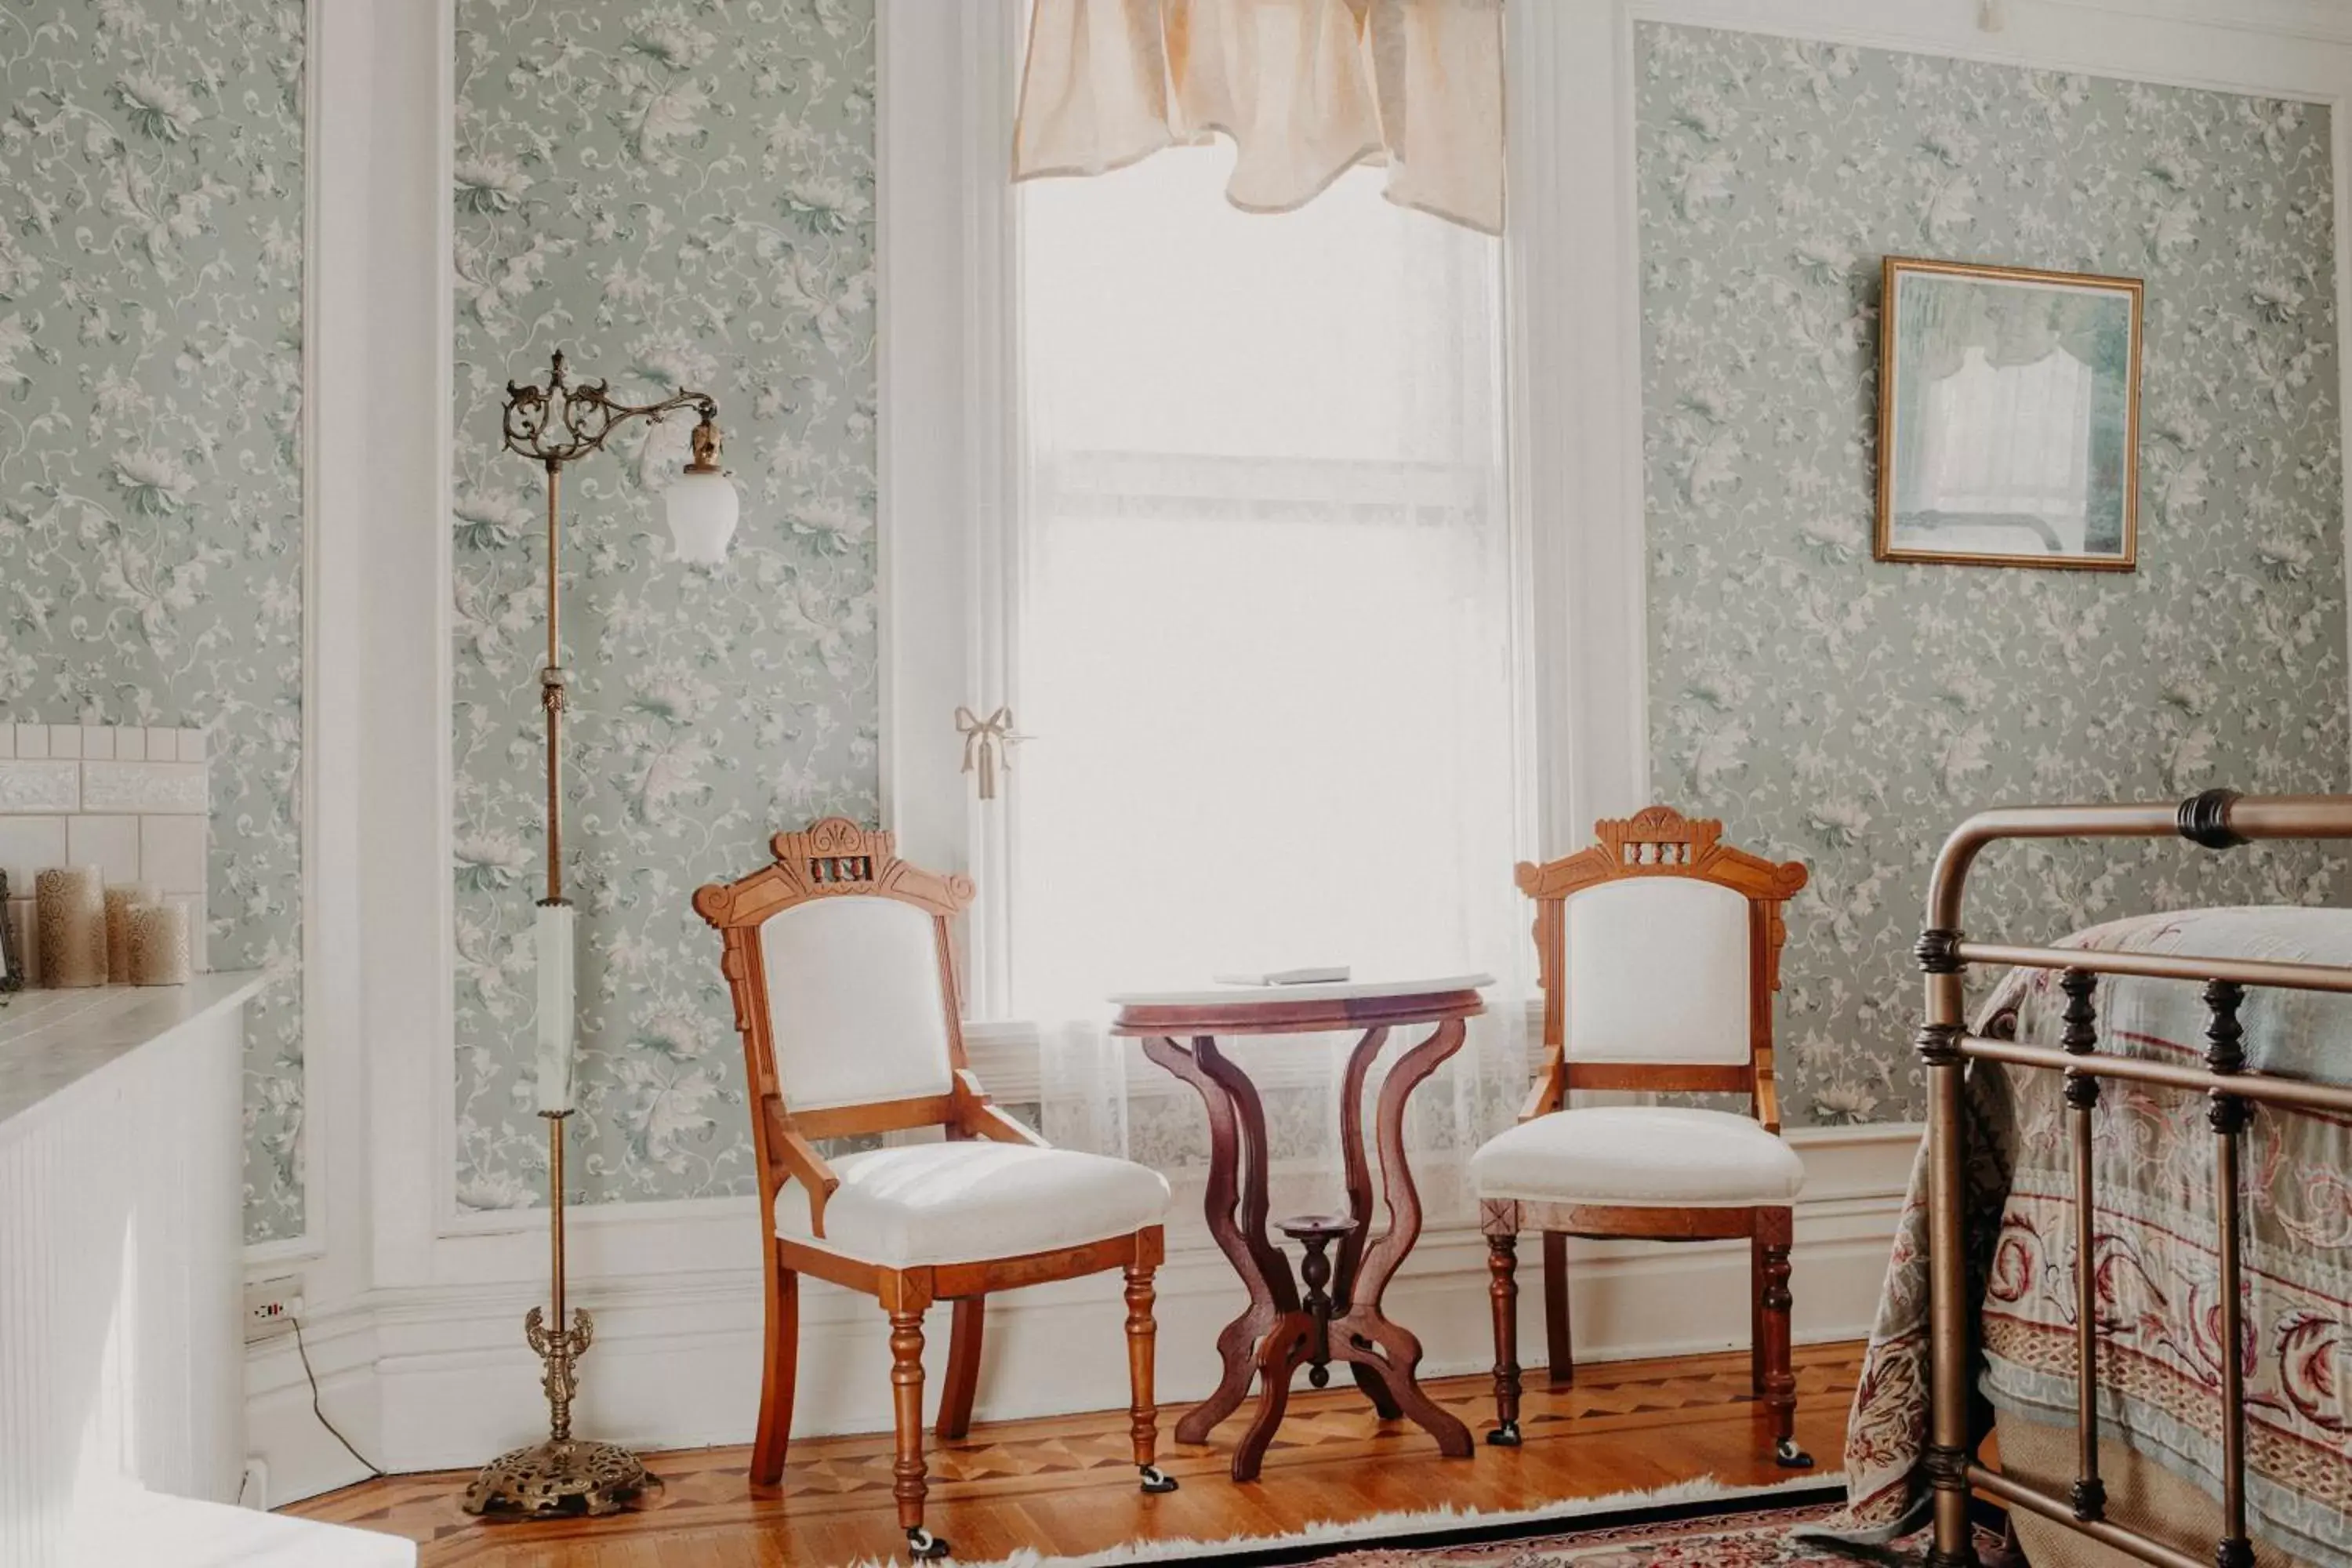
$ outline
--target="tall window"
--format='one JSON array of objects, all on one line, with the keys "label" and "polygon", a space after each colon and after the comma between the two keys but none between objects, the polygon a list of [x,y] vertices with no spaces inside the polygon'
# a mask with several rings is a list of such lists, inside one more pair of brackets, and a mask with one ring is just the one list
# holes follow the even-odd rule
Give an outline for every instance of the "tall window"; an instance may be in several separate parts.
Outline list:
[{"label": "tall window", "polygon": [[1504,476],[1499,251],[1496,241],[1384,201],[1378,171],[1356,170],[1294,214],[1244,215],[1224,201],[1230,147],[1169,150],[1108,177],[1024,184],[1018,193],[1024,484],[1013,549],[1019,590],[1008,683],[1024,742],[1009,796],[1012,1010],[1041,1021],[1084,1016],[1117,988],[1189,985],[1226,971],[1346,963],[1361,977],[1513,970],[1527,932],[1511,879],[1527,778],[1514,636],[1515,558]]}]

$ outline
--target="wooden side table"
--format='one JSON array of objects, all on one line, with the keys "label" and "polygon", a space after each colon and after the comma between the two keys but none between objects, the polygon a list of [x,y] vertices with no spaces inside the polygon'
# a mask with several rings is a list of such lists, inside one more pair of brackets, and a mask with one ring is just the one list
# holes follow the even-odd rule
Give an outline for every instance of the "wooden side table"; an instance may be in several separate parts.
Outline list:
[{"label": "wooden side table", "polygon": [[[1468,1458],[1475,1449],[1468,1428],[1429,1398],[1417,1383],[1421,1342],[1382,1311],[1382,1293],[1418,1238],[1423,1215],[1403,1143],[1407,1102],[1414,1089],[1459,1049],[1491,975],[1467,975],[1421,981],[1220,988],[1117,996],[1113,1035],[1140,1038],[1145,1055],[1200,1092],[1207,1110],[1212,1149],[1205,1205],[1208,1227],[1249,1291],[1249,1305],[1218,1336],[1224,1373],[1214,1394],[1179,1420],[1176,1436],[1198,1444],[1244,1401],[1254,1373],[1261,1384],[1260,1408],[1232,1458],[1234,1480],[1253,1480],[1284,1414],[1295,1369],[1315,1359],[1325,1341],[1318,1316],[1303,1305],[1288,1257],[1268,1236],[1270,1150],[1261,1095],[1248,1075],[1218,1047],[1217,1036],[1265,1037],[1361,1030],[1341,1079],[1340,1140],[1346,1197],[1353,1228],[1338,1242],[1328,1311],[1328,1355],[1346,1364],[1383,1418],[1407,1416],[1433,1436],[1446,1457]],[[1389,1070],[1379,1097],[1374,1128],[1391,1225],[1381,1235],[1370,1236],[1373,1194],[1361,1108],[1367,1076],[1393,1028],[1434,1026]]]}]

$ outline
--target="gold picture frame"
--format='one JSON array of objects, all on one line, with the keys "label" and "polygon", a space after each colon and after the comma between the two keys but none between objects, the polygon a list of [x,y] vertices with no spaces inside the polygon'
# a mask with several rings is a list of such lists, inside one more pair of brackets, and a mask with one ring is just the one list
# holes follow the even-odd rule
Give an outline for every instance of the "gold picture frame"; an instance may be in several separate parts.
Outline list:
[{"label": "gold picture frame", "polygon": [[1883,260],[1874,561],[2131,572],[2136,569],[2144,282],[2135,279],[1889,256]]}]

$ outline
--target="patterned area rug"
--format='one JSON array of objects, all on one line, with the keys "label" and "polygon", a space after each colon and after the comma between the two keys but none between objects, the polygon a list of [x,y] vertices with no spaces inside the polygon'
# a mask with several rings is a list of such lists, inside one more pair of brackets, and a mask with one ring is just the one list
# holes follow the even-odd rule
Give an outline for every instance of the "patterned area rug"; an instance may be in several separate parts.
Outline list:
[{"label": "patterned area rug", "polygon": [[[1286,1559],[1331,1568],[1853,1568],[1857,1563],[1917,1563],[1925,1540],[1905,1541],[1864,1555],[1791,1539],[1792,1530],[1822,1521],[1843,1506],[1816,1504],[1808,1507],[1707,1512],[1692,1517],[1592,1524],[1561,1533],[1505,1541],[1449,1545],[1423,1543],[1370,1549],[1342,1549],[1325,1555]],[[2000,1536],[1979,1530],[1977,1543],[1979,1561],[1990,1564],[2003,1561]]]},{"label": "patterned area rug", "polygon": [[[1146,1542],[1086,1557],[1056,1558],[1028,1552],[975,1568],[1116,1568],[1170,1562],[1213,1562],[1220,1568],[1273,1568],[1301,1563],[1322,1568],[1855,1568],[1855,1564],[1916,1565],[1924,1555],[1925,1534],[1880,1547],[1835,1550],[1792,1534],[1842,1512],[1843,1490],[1795,1483],[1744,1495],[1698,1484],[1592,1500],[1570,1514],[1399,1514],[1312,1529],[1298,1535],[1209,1542],[1181,1541]],[[2024,1568],[1997,1532],[1979,1528],[1975,1544],[1984,1568]]]}]

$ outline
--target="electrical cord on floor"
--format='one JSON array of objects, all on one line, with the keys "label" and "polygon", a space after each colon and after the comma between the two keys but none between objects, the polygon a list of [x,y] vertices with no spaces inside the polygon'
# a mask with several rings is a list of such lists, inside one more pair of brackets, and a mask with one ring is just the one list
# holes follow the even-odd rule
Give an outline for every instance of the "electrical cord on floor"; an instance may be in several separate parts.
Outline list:
[{"label": "electrical cord on floor", "polygon": [[388,1473],[364,1457],[323,1413],[319,1384],[308,1356],[299,1316],[289,1314],[287,1320],[292,1328],[301,1364],[310,1386],[312,1410],[319,1422],[369,1474],[371,1479],[382,1479]]}]

